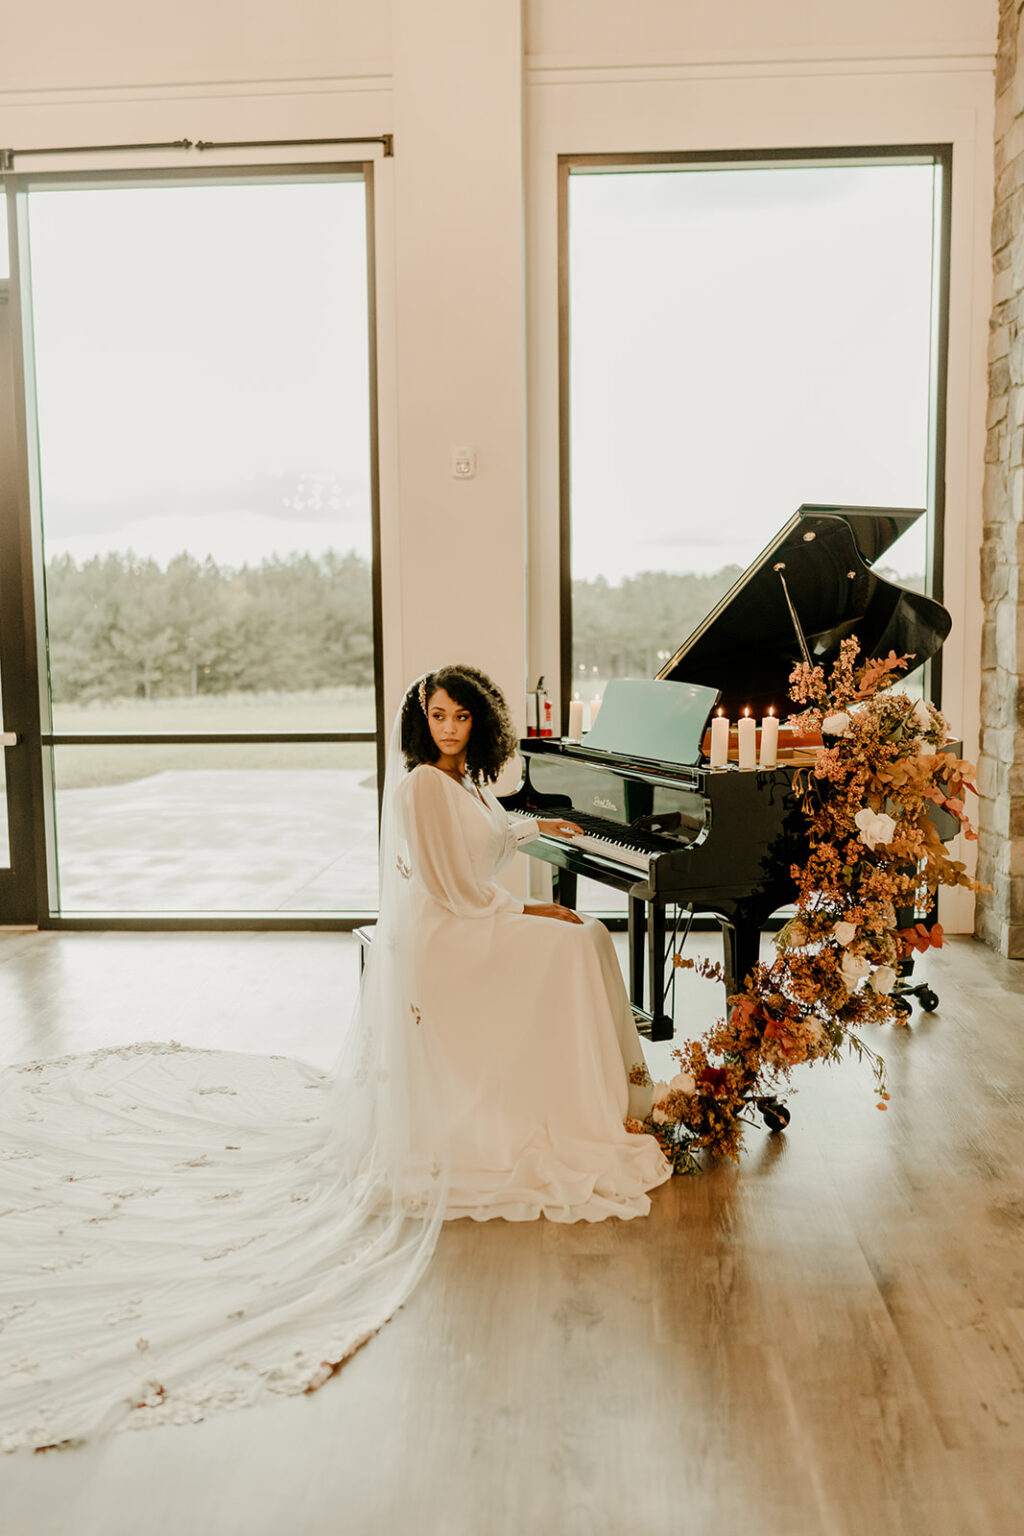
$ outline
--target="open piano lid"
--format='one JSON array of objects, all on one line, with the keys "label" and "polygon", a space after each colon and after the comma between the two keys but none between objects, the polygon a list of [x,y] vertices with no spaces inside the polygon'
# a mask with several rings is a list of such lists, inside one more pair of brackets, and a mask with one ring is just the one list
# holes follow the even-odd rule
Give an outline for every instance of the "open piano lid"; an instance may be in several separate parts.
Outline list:
[{"label": "open piano lid", "polygon": [[657,674],[658,679],[699,683],[722,690],[721,709],[731,719],[748,709],[758,719],[771,708],[783,718],[790,712],[789,677],[794,665],[803,658],[786,594],[787,590],[814,664],[832,665],[845,638],[856,634],[863,658],[909,654],[914,658],[903,677],[938,652],[952,625],[949,613],[935,600],[893,584],[876,575],[871,567],[922,514],[921,510],[803,505],[684,644]]}]

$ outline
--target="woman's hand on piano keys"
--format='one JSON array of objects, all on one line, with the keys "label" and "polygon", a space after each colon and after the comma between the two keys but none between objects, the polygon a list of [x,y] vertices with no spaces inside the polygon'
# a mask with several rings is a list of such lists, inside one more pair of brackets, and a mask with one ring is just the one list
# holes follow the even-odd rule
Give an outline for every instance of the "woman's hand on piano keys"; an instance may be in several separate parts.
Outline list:
[{"label": "woman's hand on piano keys", "polygon": [[555,903],[547,904],[529,904],[524,906],[524,915],[533,915],[541,917],[550,918],[581,925],[583,919],[571,909]]},{"label": "woman's hand on piano keys", "polygon": [[571,821],[559,819],[560,820],[539,820],[537,824],[540,832],[545,835],[567,839],[583,835],[582,828]]}]

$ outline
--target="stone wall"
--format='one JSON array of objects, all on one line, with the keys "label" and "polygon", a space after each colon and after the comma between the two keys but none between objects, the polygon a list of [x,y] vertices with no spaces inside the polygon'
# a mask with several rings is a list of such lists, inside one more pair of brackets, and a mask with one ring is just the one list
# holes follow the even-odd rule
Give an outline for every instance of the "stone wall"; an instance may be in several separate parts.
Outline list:
[{"label": "stone wall", "polygon": [[996,79],[995,205],[992,230],[994,289],[989,358],[989,394],[982,559],[983,634],[982,639],[979,877],[994,888],[978,900],[976,928],[980,937],[1010,958],[1024,958],[1024,14],[1024,0],[1000,0],[999,45]]}]

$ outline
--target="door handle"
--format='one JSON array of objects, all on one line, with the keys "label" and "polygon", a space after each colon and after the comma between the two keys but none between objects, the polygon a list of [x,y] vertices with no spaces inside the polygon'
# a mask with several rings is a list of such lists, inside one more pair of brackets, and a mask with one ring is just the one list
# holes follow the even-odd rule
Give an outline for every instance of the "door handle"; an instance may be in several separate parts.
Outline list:
[{"label": "door handle", "polygon": [[6,747],[18,744],[19,738],[18,734],[14,732],[2,732],[0,735],[0,746]]}]

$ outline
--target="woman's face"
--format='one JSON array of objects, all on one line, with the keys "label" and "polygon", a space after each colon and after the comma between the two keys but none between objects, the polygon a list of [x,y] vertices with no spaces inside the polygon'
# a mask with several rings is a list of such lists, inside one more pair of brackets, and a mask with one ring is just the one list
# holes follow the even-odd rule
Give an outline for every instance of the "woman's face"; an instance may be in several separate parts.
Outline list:
[{"label": "woman's face", "polygon": [[452,700],[444,689],[436,689],[428,701],[427,718],[431,737],[441,756],[445,758],[457,758],[465,754],[472,728],[472,715],[466,707]]}]

